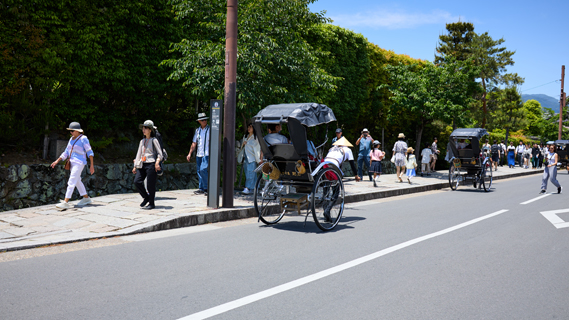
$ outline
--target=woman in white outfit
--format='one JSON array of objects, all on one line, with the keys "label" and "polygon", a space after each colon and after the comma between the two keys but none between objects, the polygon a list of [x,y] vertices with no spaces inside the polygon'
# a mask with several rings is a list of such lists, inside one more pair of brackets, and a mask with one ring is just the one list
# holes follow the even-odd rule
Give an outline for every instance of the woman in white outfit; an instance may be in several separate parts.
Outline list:
[{"label": "woman in white outfit", "polygon": [[71,208],[71,205],[68,203],[73,194],[76,187],[83,198],[77,205],[82,206],[92,203],[81,180],[81,174],[87,162],[86,157],[89,157],[90,161],[90,172],[92,176],[95,171],[93,162],[94,154],[87,137],[83,135],[83,130],[78,122],[72,122],[67,129],[70,131],[72,137],[70,139],[66,149],[57,160],[52,163],[51,166],[53,168],[61,161],[69,158],[70,168],[70,176],[64,202],[63,202],[55,206],[59,209],[63,210]]},{"label": "woman in white outfit", "polygon": [[401,177],[405,172],[406,162],[406,154],[408,147],[405,141],[402,141],[406,138],[402,132],[398,136],[399,141],[396,142],[393,148],[394,156],[394,164],[397,169],[397,175],[399,182],[403,182]]},{"label": "woman in white outfit", "polygon": [[562,188],[556,178],[557,174],[557,168],[558,156],[555,150],[555,146],[551,145],[549,148],[549,152],[546,156],[547,163],[544,170],[544,174],[542,180],[542,184],[540,194],[546,194],[547,183],[549,179],[553,185],[557,187],[558,194],[562,193]]}]

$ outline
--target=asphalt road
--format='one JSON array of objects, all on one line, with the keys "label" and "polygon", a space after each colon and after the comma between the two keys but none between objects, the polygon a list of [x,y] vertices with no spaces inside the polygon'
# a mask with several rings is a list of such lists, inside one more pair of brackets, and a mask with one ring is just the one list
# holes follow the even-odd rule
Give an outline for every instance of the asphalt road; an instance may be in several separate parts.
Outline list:
[{"label": "asphalt road", "polygon": [[[194,227],[71,245],[0,254],[0,319],[174,319],[211,316],[216,319],[569,319],[569,228],[561,222],[569,220],[569,175],[564,172],[557,177],[567,192],[538,198],[541,177],[537,176],[495,181],[489,194],[463,185],[456,191],[446,190],[348,205],[341,222],[333,232],[321,233],[309,216],[305,227],[303,217],[287,216],[276,226],[265,226],[252,219],[229,223]],[[539,212],[563,209],[568,212],[546,214],[559,228]]]}]

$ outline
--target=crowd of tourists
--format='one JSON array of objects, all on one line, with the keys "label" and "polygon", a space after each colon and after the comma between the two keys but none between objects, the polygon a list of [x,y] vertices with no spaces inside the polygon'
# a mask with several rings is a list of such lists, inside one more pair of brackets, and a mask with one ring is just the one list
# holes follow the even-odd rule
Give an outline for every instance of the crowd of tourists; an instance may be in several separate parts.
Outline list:
[{"label": "crowd of tourists", "polygon": [[[491,158],[495,170],[506,165],[510,168],[519,167],[526,169],[535,169],[544,168],[544,172],[541,192],[546,193],[548,179],[558,188],[558,194],[563,190],[556,178],[558,158],[555,145],[524,144],[521,140],[516,147],[511,141],[508,146],[502,141],[495,140],[492,144],[487,139],[481,148],[484,155]],[[155,209],[156,178],[162,174],[162,162],[168,157],[156,128],[151,120],[146,120],[140,127],[143,136],[133,163],[134,183],[143,200],[140,206],[145,209]],[[92,203],[81,180],[81,174],[85,166],[90,162],[89,173],[95,174],[94,153],[78,122],[72,122],[67,129],[71,136],[66,149],[57,160],[52,163],[50,167],[55,167],[60,161],[66,161],[65,169],[70,171],[67,190],[64,201],[55,206],[61,210],[71,208],[69,202],[76,187],[82,198],[78,205],[83,206]],[[364,128],[355,143],[357,150],[357,168],[350,147],[354,147],[343,135],[342,129],[338,128],[332,141],[333,146],[344,148],[350,152],[342,152],[342,157],[338,163],[339,167],[344,160],[348,160],[355,174],[356,181],[362,181],[365,167],[369,178],[376,187],[382,172],[382,162],[386,155],[379,141],[373,139],[368,130]],[[199,188],[194,193],[207,195],[208,189],[209,154],[210,130],[206,113],[199,113],[198,118],[199,125],[195,130],[187,158],[189,162],[195,153]],[[242,164],[246,179],[243,194],[253,193],[257,179],[255,169],[264,161],[260,143],[252,124],[248,122],[245,134],[237,144],[239,151],[237,155],[237,162]],[[400,133],[392,149],[391,161],[396,169],[397,182],[403,182],[404,177],[410,185],[412,180],[417,175],[418,165],[414,149],[406,144],[404,134]],[[437,137],[431,142],[427,143],[420,153],[420,176],[428,176],[433,172],[440,152]],[[268,134],[263,137],[267,146],[292,143],[287,137],[281,134],[281,124],[268,124]],[[308,153],[311,160],[318,160],[317,150],[311,141],[307,140]],[[464,140],[454,141],[458,149],[467,149],[473,147]],[[451,161],[452,154],[448,153],[445,160]],[[330,148],[331,153],[338,149]],[[326,159],[335,157],[326,155]]]}]

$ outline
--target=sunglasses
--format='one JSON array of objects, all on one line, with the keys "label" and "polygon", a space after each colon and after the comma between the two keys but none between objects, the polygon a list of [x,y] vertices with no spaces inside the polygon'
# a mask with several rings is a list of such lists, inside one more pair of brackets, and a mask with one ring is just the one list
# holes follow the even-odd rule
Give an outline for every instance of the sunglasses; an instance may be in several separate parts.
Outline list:
[{"label": "sunglasses", "polygon": [[76,131],[74,130],[70,130],[69,129],[70,133],[74,133]]}]

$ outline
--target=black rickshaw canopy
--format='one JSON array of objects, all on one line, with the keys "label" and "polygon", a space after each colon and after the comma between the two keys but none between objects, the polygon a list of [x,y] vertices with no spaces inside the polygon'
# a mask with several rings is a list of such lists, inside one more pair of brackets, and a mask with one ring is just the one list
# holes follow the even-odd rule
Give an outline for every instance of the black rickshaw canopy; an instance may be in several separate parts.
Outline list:
[{"label": "black rickshaw canopy", "polygon": [[488,133],[486,129],[482,128],[460,128],[456,129],[451,133],[450,138],[465,139],[470,139],[475,138],[478,140],[482,139],[484,136],[488,135]]},{"label": "black rickshaw canopy", "polygon": [[292,104],[280,104],[270,105],[260,111],[254,118],[256,122],[269,123],[287,122],[289,117],[298,120],[303,125],[307,127],[312,127],[323,124],[326,124],[337,120],[332,110],[324,104],[312,103],[296,103]]}]

